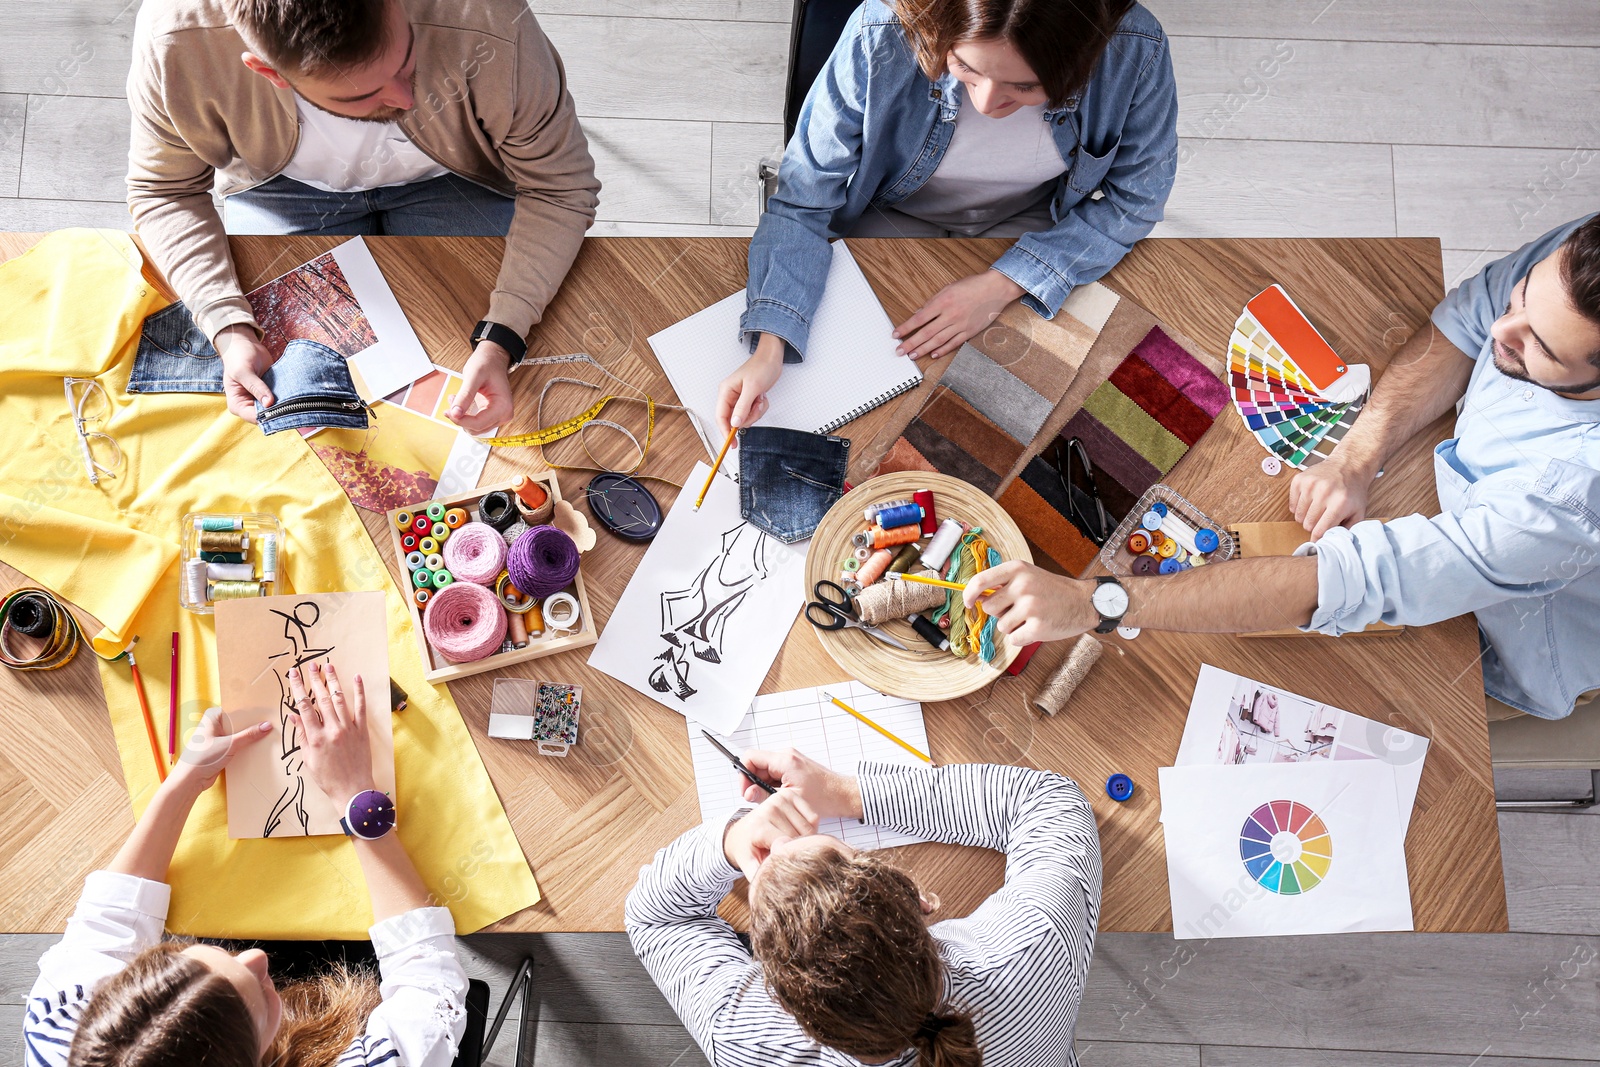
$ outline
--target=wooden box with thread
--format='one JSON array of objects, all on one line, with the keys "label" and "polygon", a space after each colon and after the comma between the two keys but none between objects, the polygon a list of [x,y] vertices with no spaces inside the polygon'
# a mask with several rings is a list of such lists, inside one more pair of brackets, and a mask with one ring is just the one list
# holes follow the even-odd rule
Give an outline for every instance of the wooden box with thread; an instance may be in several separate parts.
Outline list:
[{"label": "wooden box with thread", "polygon": [[[418,604],[408,583],[406,598],[419,650],[426,668],[425,677],[433,683],[447,682],[595,644],[598,639],[598,630],[587,598],[581,566],[566,591],[577,603],[577,618],[574,630],[554,633],[546,619],[542,637],[531,637],[525,647],[501,651],[468,662],[450,662],[429,643],[424,627],[425,608]],[[435,504],[466,511],[472,521],[480,521],[479,506],[485,495],[497,492],[514,493],[514,482],[479,487],[467,492],[438,497],[411,507],[394,509],[387,513],[387,524],[396,561],[402,574],[407,573],[406,558],[412,552],[403,545],[404,536],[396,520],[403,513],[416,514]],[[546,491],[552,506],[562,501],[559,483],[552,470],[527,476]]]}]

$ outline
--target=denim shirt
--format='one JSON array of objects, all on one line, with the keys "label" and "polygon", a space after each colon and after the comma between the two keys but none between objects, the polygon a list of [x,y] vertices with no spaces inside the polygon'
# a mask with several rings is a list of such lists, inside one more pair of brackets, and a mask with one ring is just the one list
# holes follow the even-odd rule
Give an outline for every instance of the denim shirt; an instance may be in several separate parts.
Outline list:
[{"label": "denim shirt", "polygon": [[1360,629],[1374,620],[1419,626],[1473,611],[1479,625],[1485,690],[1490,696],[1538,717],[1561,718],[1571,713],[1576,698],[1600,685],[1600,400],[1578,401],[1502,375],[1494,366],[1490,326],[1504,311],[1516,285],[1585,219],[1554,229],[1455,288],[1435,310],[1431,319],[1450,342],[1477,361],[1458,411],[1457,436],[1436,446],[1434,459],[1441,514],[1338,527],[1299,551],[1318,557],[1319,602],[1310,627],[1332,635]]},{"label": "denim shirt", "polygon": [[[751,345],[760,331],[783,337],[789,346],[786,361],[799,361],[829,271],[828,239],[846,235],[868,209],[898,204],[924,185],[937,169],[951,141],[964,87],[949,71],[931,82],[920,69],[906,33],[890,6],[878,0],[867,0],[850,18],[833,53],[808,94],[781,165],[777,189],[750,245],[747,305],[740,331]],[[1022,301],[1040,315],[1051,319],[1074,287],[1103,277],[1160,219],[1176,173],[1178,103],[1167,39],[1154,16],[1137,4],[1124,17],[1082,93],[1042,114],[1067,168],[1051,201],[1052,228],[1022,236],[993,266],[1025,290]]]}]

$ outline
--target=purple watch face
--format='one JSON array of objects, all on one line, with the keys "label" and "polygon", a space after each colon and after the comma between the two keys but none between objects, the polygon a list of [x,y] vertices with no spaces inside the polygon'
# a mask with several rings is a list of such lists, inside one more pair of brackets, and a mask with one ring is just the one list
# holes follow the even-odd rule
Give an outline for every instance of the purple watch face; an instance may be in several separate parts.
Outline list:
[{"label": "purple watch face", "polygon": [[347,809],[346,820],[351,832],[356,836],[367,839],[377,839],[393,829],[396,824],[396,809],[392,800],[385,794],[375,790],[367,790],[352,799]]}]

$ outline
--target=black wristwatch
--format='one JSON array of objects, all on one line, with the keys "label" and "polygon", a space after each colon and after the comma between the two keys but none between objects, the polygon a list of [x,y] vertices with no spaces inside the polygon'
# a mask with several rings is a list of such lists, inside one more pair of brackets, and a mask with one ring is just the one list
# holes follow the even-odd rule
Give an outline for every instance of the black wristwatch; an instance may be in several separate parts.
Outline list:
[{"label": "black wristwatch", "polygon": [[1115,577],[1101,576],[1096,579],[1097,584],[1092,594],[1091,603],[1101,619],[1094,632],[1101,634],[1109,633],[1119,625],[1129,606],[1129,597],[1126,590]]},{"label": "black wristwatch", "polygon": [[474,349],[482,341],[486,340],[494,342],[506,350],[510,356],[509,369],[518,366],[524,359],[527,348],[525,340],[508,327],[486,320],[478,322],[473,331],[470,344]]}]

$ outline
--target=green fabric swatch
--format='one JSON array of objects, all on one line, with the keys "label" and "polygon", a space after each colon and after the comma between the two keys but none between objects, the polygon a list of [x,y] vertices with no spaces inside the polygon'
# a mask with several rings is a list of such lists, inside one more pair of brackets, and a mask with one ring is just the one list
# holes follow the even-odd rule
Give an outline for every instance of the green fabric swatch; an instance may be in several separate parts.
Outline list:
[{"label": "green fabric swatch", "polygon": [[1101,384],[1085,402],[1084,408],[1165,475],[1189,448],[1108,380]]}]

